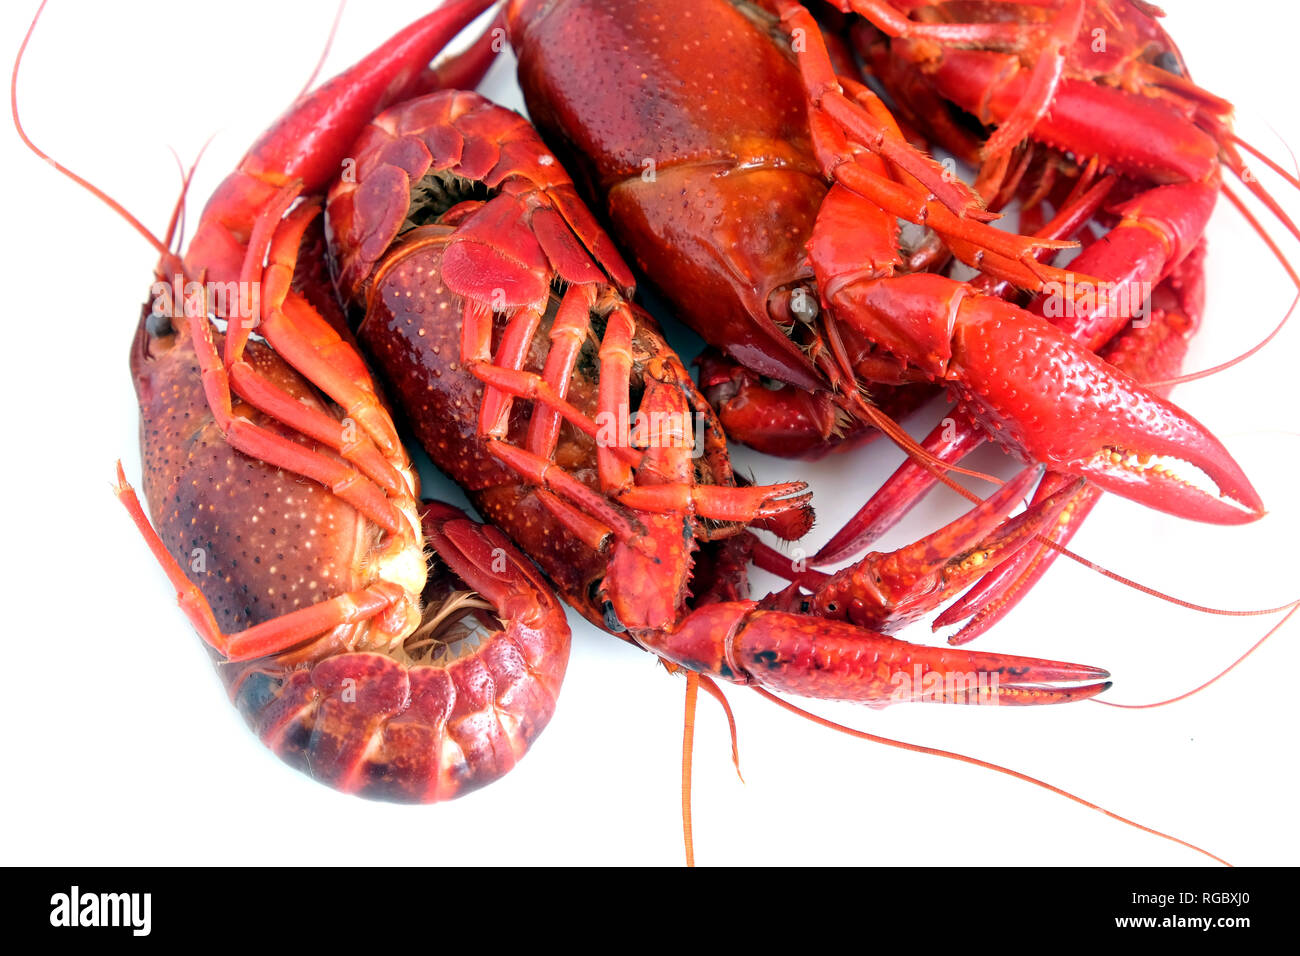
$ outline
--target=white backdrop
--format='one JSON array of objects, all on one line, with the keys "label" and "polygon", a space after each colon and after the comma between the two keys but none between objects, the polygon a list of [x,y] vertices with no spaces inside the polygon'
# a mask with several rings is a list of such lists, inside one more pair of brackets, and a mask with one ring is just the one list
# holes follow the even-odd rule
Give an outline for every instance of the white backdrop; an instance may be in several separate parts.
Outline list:
[{"label": "white backdrop", "polygon": [[[126,352],[155,258],[149,247],[110,212],[25,152],[12,133],[1,134],[8,345],[3,351],[6,618],[2,708],[7,746],[0,852],[8,862],[64,864],[194,863],[680,863],[679,758],[683,685],[644,654],[574,619],[574,654],[556,718],[521,766],[488,789],[446,806],[408,807],[372,803],[335,793],[289,769],[255,740],[234,711],[167,584],[109,490],[116,457],[138,478],[137,419]],[[700,863],[1091,864],[1197,864],[1204,858],[1027,785],[977,768],[866,744],[803,722],[736,687],[745,785],[731,771],[723,718],[711,700],[701,698],[696,757],[695,836]],[[205,198],[256,135],[297,93],[325,41],[330,4],[231,0],[211,10],[156,0],[109,4],[53,0],[26,59],[20,90],[24,119],[36,140],[161,230],[178,187],[170,145],[188,162],[215,132],[192,195]],[[1172,707],[1132,713],[1090,703],[1032,710],[927,706],[817,708],[854,726],[1007,764],[1244,864],[1296,863],[1294,686],[1300,655],[1295,622],[1214,689]],[[1236,529],[1189,524],[1107,497],[1074,545],[1080,553],[1145,583],[1210,605],[1247,608],[1278,604],[1297,595],[1294,378],[1299,329],[1291,327],[1263,353],[1225,374],[1179,388],[1174,396],[1228,443],[1273,511],[1263,522]],[[1139,703],[1179,693],[1217,672],[1276,620],[1215,618],[1176,609],[1061,560],[1035,594],[975,647],[1101,664],[1116,675],[1108,700]],[[1169,25],[1201,84],[1239,104],[1241,131],[1279,158],[1300,136],[1294,101],[1295,6],[1239,0],[1228,17],[1215,4],[1170,0]],[[1213,365],[1262,339],[1291,301],[1284,275],[1227,207],[1210,224],[1209,311],[1188,368]],[[736,454],[760,481],[808,478],[820,509],[814,549],[901,460],[896,449],[878,444],[813,465]],[[335,73],[427,7],[403,1],[349,7],[324,75]],[[883,543],[892,548],[956,516],[962,503],[941,490]],[[12,59],[36,3],[22,0],[0,11],[4,53]],[[497,64],[484,92],[520,108],[510,62]],[[1010,461],[988,450],[975,464],[1010,474]],[[425,492],[464,502],[442,478],[431,478]],[[1300,198],[1268,178],[1289,209],[1300,215]],[[922,626],[909,639],[935,640]]]}]

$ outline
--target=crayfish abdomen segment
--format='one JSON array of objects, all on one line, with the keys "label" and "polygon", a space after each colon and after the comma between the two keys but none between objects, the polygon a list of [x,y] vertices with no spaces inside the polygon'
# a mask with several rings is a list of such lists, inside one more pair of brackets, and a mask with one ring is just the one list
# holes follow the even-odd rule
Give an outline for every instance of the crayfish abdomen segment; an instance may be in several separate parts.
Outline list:
[{"label": "crayfish abdomen segment", "polygon": [[[370,798],[401,802],[433,802],[463,795],[502,777],[521,759],[552,716],[568,659],[569,634],[557,601],[537,588],[513,555],[502,573],[517,603],[531,602],[532,613],[503,620],[449,568],[438,562],[426,593],[425,623],[391,654],[356,652],[333,655],[310,667],[278,672],[262,662],[234,666],[227,677],[237,705],[257,734],[289,764],[341,790]],[[469,527],[472,523],[454,511],[434,506],[431,518]]]}]

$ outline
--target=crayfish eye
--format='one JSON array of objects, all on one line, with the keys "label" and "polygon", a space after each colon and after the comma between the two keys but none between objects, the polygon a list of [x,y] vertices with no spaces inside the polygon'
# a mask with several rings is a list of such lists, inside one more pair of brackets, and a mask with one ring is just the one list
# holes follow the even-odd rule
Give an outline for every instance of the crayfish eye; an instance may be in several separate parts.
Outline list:
[{"label": "crayfish eye", "polygon": [[1171,51],[1164,51],[1155,58],[1153,65],[1162,70],[1176,76],[1182,76],[1182,70],[1176,56]]},{"label": "crayfish eye", "polygon": [[604,620],[606,628],[615,633],[621,633],[627,630],[619,619],[612,603],[606,600],[603,607]]},{"label": "crayfish eye", "polygon": [[770,316],[778,325],[790,330],[796,322],[811,326],[817,318],[819,308],[817,298],[814,290],[802,284],[796,284],[774,290],[769,296],[767,305]]},{"label": "crayfish eye", "polygon": [[818,315],[819,308],[815,294],[811,289],[801,286],[793,290],[790,301],[790,310],[796,319],[806,324],[812,324]]},{"label": "crayfish eye", "polygon": [[622,633],[626,631],[626,627],[622,624],[618,617],[612,602],[603,598],[603,578],[597,578],[589,582],[587,589],[589,600],[593,606],[600,605],[606,629],[614,633]]},{"label": "crayfish eye", "polygon": [[145,320],[145,328],[150,337],[154,339],[166,338],[175,334],[175,329],[169,316],[153,309],[149,306],[145,306],[147,313]]}]

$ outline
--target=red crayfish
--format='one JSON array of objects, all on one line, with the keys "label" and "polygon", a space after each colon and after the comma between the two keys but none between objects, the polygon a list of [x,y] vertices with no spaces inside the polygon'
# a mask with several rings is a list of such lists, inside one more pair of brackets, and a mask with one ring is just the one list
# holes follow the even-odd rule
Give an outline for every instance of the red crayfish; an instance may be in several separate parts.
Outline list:
[{"label": "red crayfish", "polygon": [[[336,171],[340,152],[357,161],[358,178],[336,184],[329,200],[335,241],[345,241],[355,213],[348,194],[368,192],[397,226],[390,237],[362,228],[373,249],[354,259],[340,252],[340,285],[367,314],[358,336],[393,387],[393,397],[433,456],[468,488],[485,516],[505,526],[589,619],[630,633],[661,654],[674,649],[654,640],[693,639],[676,659],[698,667],[696,633],[713,647],[718,633],[731,633],[738,613],[750,624],[791,620],[791,636],[815,632],[860,642],[860,633],[779,609],[740,605],[743,525],[765,525],[793,536],[807,526],[799,482],[753,489],[735,480],[713,416],[652,322],[625,299],[631,280],[616,253],[568,190],[557,163],[482,164],[483,153],[465,150],[480,166],[441,166],[435,171],[454,187],[411,217],[403,199],[368,174],[393,163],[366,162],[369,150],[384,152],[373,129],[356,149],[342,145],[320,168]],[[271,176],[249,222],[262,222],[270,255],[260,274],[264,292],[296,275],[277,315],[241,348],[214,337],[210,355],[191,315],[167,329],[142,320],[134,353],[143,358],[157,339],[176,339],[194,354],[166,379],[203,421],[198,448],[213,459],[186,463],[211,476],[239,462],[268,493],[285,479],[270,450],[249,444],[232,450],[231,424],[239,417],[353,470],[329,495],[312,483],[296,482],[295,491],[310,490],[275,517],[280,527],[296,507],[337,525],[339,515],[350,514],[356,539],[391,545],[404,536],[391,511],[407,517],[413,544],[419,537],[408,517],[414,508],[414,486],[399,446],[386,433],[386,407],[350,352],[350,338],[306,256],[294,269],[300,239],[315,241],[305,203],[291,209],[286,179]],[[455,123],[482,121],[491,132],[484,141],[516,145],[535,161],[547,155],[521,120],[471,95],[446,93],[396,109],[375,122],[397,128],[404,114],[433,120],[432,166],[444,161],[435,148],[454,136],[475,144]],[[330,363],[324,374],[346,369],[345,389],[336,393],[311,376],[328,400],[287,369],[279,356],[293,345],[272,340],[276,321],[299,327],[306,300],[321,314]],[[290,424],[270,409],[253,410],[260,377],[344,427],[360,425],[358,441],[329,442],[334,430],[319,417]],[[666,445],[640,439],[631,425],[611,442],[598,439],[602,411],[618,426],[623,405],[632,413],[662,411],[672,433]],[[263,706],[280,676],[257,667],[230,668],[246,706]],[[404,335],[399,317],[472,303],[474,290],[482,291],[481,306],[464,308],[466,321],[411,325]],[[436,507],[428,533],[438,545],[448,545],[447,523],[504,549],[509,545]],[[211,385],[223,371],[250,391],[230,410],[212,398]],[[545,587],[509,554],[519,589],[533,594],[532,607],[551,607]],[[466,589],[486,595],[490,588],[465,587],[472,563],[455,578],[435,574],[431,601]],[[999,507],[981,509],[977,530],[963,529],[969,543],[978,544],[993,528]],[[700,457],[680,426],[695,414],[703,418],[706,446]],[[351,493],[358,473],[386,488],[383,503]],[[792,666],[790,689],[807,691],[826,675]],[[248,239],[235,229],[234,275],[246,270]],[[196,275],[219,275],[220,254],[205,249]],[[703,598],[691,634],[678,630],[686,604]],[[407,291],[427,298],[415,313],[396,309]],[[667,587],[656,569],[666,555],[677,576]],[[316,580],[305,562],[286,573],[305,582]],[[240,625],[239,612],[218,607],[218,617],[229,612],[228,630]],[[183,537],[180,528],[169,529],[149,497],[165,536]],[[1096,676],[1089,668],[1057,671],[1064,677]],[[286,219],[265,211],[271,201],[283,201]],[[297,472],[305,462],[296,451],[284,465]],[[1009,505],[1021,488],[1012,485],[998,505]],[[268,618],[281,608],[269,601],[257,610]],[[546,633],[556,645],[560,631],[551,619]],[[422,268],[440,279],[412,282]],[[446,262],[453,247],[461,257],[459,268]],[[408,601],[420,588],[409,582],[402,589]],[[470,600],[460,608],[490,618]],[[565,483],[565,469],[579,476],[578,485]],[[519,239],[522,221],[536,238]],[[322,191],[316,178],[303,194]],[[174,514],[203,514],[189,505]],[[543,256],[526,256],[539,242]],[[155,454],[160,467],[178,467]],[[177,556],[191,556],[183,540]],[[886,678],[879,689],[897,690]]]},{"label": "red crayfish", "polygon": [[388,101],[475,77],[473,56],[428,72],[428,61],[488,5],[480,0],[457,0],[407,28],[353,68],[302,99],[264,135],[207,204],[184,258],[172,250],[180,206],[162,240],[124,214],[161,254],[151,303],[143,309],[131,350],[151,525],[119,465],[116,492],[176,589],[181,606],[214,654],[235,702],[262,740],[290,764],[342,791],[410,803],[449,799],[493,781],[512,768],[551,718],[567,661],[571,635],[558,603],[532,567],[498,532],[437,501],[418,504],[418,480],[389,415],[328,291],[317,261],[297,269],[299,247],[320,206],[310,198],[324,188],[364,122]]}]

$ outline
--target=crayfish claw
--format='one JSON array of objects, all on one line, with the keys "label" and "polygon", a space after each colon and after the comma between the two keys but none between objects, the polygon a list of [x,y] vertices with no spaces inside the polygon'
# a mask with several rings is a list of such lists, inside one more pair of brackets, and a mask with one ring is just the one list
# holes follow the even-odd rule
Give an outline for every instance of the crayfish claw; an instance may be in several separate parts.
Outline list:
[{"label": "crayfish claw", "polygon": [[771,691],[819,699],[850,701],[880,707],[902,702],[929,702],[1020,706],[1071,702],[1096,696],[1108,688],[1109,671],[1091,666],[1034,658],[911,644],[847,622],[761,608],[753,602],[731,601],[699,607],[670,632],[638,635],[638,640],[661,657],[690,669],[735,683],[756,684]]}]

